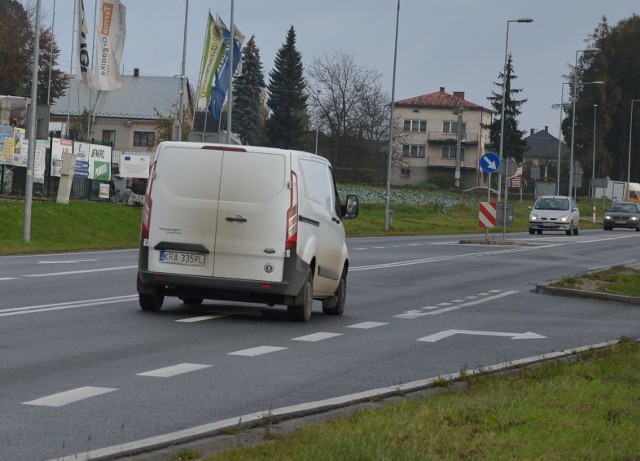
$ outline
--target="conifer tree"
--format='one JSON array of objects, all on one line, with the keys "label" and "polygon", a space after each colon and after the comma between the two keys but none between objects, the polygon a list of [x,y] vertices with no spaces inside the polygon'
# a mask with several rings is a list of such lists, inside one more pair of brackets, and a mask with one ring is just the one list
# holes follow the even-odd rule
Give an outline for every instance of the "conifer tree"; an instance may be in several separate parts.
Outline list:
[{"label": "conifer tree", "polygon": [[[503,144],[503,157],[515,158],[516,162],[521,162],[527,147],[523,137],[525,132],[518,129],[518,117],[521,113],[520,107],[528,100],[526,99],[517,100],[516,96],[523,91],[512,87],[512,81],[518,78],[514,73],[513,64],[511,53],[507,58],[506,77],[504,71],[499,73],[500,83],[494,82],[495,85],[501,88],[503,79],[505,83],[504,137]],[[490,129],[491,144],[497,149],[500,143],[502,103],[502,89],[500,93],[492,92],[492,96],[487,98],[491,103],[494,110],[494,117]]]},{"label": "conifer tree", "polygon": [[271,114],[266,125],[266,130],[270,145],[276,147],[296,149],[301,149],[305,146],[304,138],[308,123],[306,84],[303,74],[303,68],[301,55],[295,46],[296,36],[292,25],[287,34],[286,41],[278,51],[275,60],[273,69],[270,73],[270,79],[268,87],[269,96],[267,102]]},{"label": "conifer tree", "polygon": [[259,49],[256,45],[253,35],[243,49],[242,66],[242,73],[234,79],[234,102],[232,115],[233,119],[232,123],[233,131],[239,135],[242,143],[253,145],[257,144],[264,128],[264,120],[262,114],[262,89],[266,87],[262,70]]}]

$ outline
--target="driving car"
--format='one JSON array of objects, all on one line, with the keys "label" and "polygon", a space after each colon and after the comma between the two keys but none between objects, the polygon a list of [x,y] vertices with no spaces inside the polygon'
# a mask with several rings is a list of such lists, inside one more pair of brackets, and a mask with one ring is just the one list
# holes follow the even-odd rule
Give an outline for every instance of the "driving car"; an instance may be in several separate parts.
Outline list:
[{"label": "driving car", "polygon": [[531,209],[529,217],[529,234],[541,234],[545,231],[565,231],[567,235],[579,235],[579,228],[580,214],[575,200],[569,196],[540,196],[536,201]]},{"label": "driving car", "polygon": [[640,206],[634,202],[614,202],[605,213],[603,219],[603,230],[612,230],[616,227],[635,229],[636,231],[640,231]]}]

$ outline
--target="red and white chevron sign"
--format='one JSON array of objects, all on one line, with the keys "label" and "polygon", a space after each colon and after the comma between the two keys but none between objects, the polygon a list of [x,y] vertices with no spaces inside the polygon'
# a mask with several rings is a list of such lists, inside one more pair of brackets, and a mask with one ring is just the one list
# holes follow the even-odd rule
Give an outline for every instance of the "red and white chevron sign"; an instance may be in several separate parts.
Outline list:
[{"label": "red and white chevron sign", "polygon": [[497,206],[496,202],[479,202],[479,227],[491,228],[495,227],[497,222]]}]

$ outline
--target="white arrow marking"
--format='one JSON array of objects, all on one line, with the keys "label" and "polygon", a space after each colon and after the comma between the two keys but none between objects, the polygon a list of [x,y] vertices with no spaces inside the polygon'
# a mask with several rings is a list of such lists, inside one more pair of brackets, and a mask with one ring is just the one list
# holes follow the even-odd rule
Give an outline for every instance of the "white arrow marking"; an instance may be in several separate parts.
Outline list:
[{"label": "white arrow marking", "polygon": [[512,339],[543,339],[547,337],[532,332],[520,333],[497,332],[464,330],[446,330],[435,334],[419,338],[418,341],[429,342],[433,342],[458,334],[489,336],[509,337]]},{"label": "white arrow marking", "polygon": [[497,169],[496,164],[495,162],[491,161],[487,158],[485,158],[485,161],[489,167],[489,169],[495,170]]}]

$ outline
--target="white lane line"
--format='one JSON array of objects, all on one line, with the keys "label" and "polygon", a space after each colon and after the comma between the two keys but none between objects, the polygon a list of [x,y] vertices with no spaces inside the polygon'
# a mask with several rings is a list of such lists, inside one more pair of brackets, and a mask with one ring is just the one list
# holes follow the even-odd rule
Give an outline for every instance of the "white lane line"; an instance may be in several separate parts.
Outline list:
[{"label": "white lane line", "polygon": [[[451,303],[457,303],[464,302],[464,300],[462,299],[454,299],[456,300],[452,300]],[[480,293],[482,294],[479,294],[479,296],[483,295],[487,295],[489,293],[483,293],[485,294]]]},{"label": "white lane line", "polygon": [[509,291],[501,293],[495,295],[484,298],[479,299],[465,303],[433,311],[427,312],[426,315],[437,315],[443,313],[448,312],[470,306],[476,305],[490,301],[510,295],[517,293],[519,291]]},{"label": "white lane line", "polygon": [[132,265],[130,266],[123,266],[94,269],[87,270],[69,271],[51,273],[35,274],[24,275],[24,277],[44,277],[66,275],[81,274],[97,272],[113,271],[120,270],[138,268],[138,265]]},{"label": "white lane line", "polygon": [[420,308],[423,310],[429,310],[438,309],[441,307],[437,306],[429,305],[431,306],[427,306]]},{"label": "white lane line", "polygon": [[178,375],[211,367],[211,365],[200,364],[190,363],[182,363],[180,364],[166,367],[137,374],[137,376],[158,377],[165,378],[172,377]]},{"label": "white lane line", "polygon": [[193,317],[182,319],[176,320],[176,322],[189,323],[191,323],[203,321],[220,318],[227,317],[227,315],[206,315],[208,316],[203,316]]},{"label": "white lane line", "polygon": [[138,298],[138,294],[134,295],[129,295],[113,297],[93,299],[77,301],[58,303],[13,308],[3,309],[0,310],[0,317],[1,317],[51,311],[77,308],[118,303],[123,302],[128,302]]},{"label": "white lane line", "polygon": [[343,335],[339,333],[321,332],[316,333],[298,337],[291,339],[297,341],[316,342],[335,337]]},{"label": "white lane line", "polygon": [[465,299],[472,300],[476,299],[479,297],[477,296],[472,295],[470,296],[466,296]]},{"label": "white lane line", "polygon": [[106,388],[100,387],[86,386],[51,395],[27,402],[23,402],[24,405],[29,405],[55,407],[59,407],[85,399],[116,391],[119,389],[115,388]]},{"label": "white lane line", "polygon": [[73,264],[85,262],[94,262],[99,260],[97,259],[79,259],[77,260],[66,260],[40,261],[39,260],[37,264]]},{"label": "white lane line", "polygon": [[9,280],[16,280],[19,278],[15,277],[2,277],[4,278],[0,278],[0,281]]},{"label": "white lane line", "polygon": [[504,290],[499,290],[495,289],[493,290],[489,290],[489,293],[499,293],[503,291]]},{"label": "white lane line", "polygon": [[287,349],[286,347],[266,346],[258,346],[260,347],[251,348],[229,353],[227,355],[249,356],[253,357],[274,352],[276,352]]},{"label": "white lane line", "polygon": [[453,303],[447,302],[442,302],[444,303],[439,303],[438,306],[444,307],[449,306]]},{"label": "white lane line", "polygon": [[393,316],[397,318],[413,319],[428,315],[430,314],[427,312],[420,311],[416,310],[411,310],[401,314]]},{"label": "white lane line", "polygon": [[367,329],[375,328],[381,326],[388,325],[388,323],[382,322],[377,322],[369,321],[347,326],[346,328]]}]

